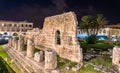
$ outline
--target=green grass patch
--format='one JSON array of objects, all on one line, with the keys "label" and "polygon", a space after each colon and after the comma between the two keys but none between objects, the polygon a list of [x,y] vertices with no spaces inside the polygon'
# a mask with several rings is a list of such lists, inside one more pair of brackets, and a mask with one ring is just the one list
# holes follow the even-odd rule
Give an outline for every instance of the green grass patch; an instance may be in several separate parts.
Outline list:
[{"label": "green grass patch", "polygon": [[109,55],[103,55],[105,56],[97,57],[91,60],[92,63],[96,65],[104,66],[109,69],[112,67],[112,60]]},{"label": "green grass patch", "polygon": [[3,57],[0,57],[0,73],[15,73],[15,71],[1,58]]},{"label": "green grass patch", "polygon": [[36,48],[34,48],[34,52],[37,52],[42,51],[40,49]]},{"label": "green grass patch", "polygon": [[57,64],[59,69],[63,69],[67,66],[71,68],[72,67],[76,65],[77,63],[71,61],[60,57],[61,56],[57,56]]},{"label": "green grass patch", "polygon": [[[4,50],[2,46],[0,46],[0,55],[6,62],[16,73],[21,73],[21,72],[15,64],[16,63],[11,63],[11,60],[9,56]],[[9,49],[9,48],[8,47],[8,49]],[[6,59],[8,60],[5,60]],[[0,73],[1,73],[1,72],[0,71]]]},{"label": "green grass patch", "polygon": [[70,73],[103,73],[100,71],[95,70],[93,66],[89,64],[85,67],[81,67],[80,70],[76,71],[77,72],[70,70]]}]

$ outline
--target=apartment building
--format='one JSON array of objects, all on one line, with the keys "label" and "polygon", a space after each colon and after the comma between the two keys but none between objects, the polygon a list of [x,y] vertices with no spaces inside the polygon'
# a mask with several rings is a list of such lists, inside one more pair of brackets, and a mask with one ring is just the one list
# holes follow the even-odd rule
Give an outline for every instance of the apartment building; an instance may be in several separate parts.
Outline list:
[{"label": "apartment building", "polygon": [[6,21],[0,20],[0,33],[5,33],[5,32],[9,33],[18,32],[26,32],[28,30],[32,30],[33,28],[33,23],[32,22],[22,21]]}]

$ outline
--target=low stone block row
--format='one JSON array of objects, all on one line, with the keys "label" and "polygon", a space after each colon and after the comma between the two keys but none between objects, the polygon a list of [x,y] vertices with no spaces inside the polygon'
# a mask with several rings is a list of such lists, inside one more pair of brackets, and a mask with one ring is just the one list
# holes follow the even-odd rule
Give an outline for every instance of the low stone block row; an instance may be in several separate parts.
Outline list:
[{"label": "low stone block row", "polygon": [[[13,48],[11,49],[12,51],[12,53],[8,52],[10,54],[12,54],[12,58],[17,60],[24,69],[29,73],[35,72],[36,73],[40,73],[37,71],[44,71],[45,73],[45,70],[52,70],[56,69],[57,65],[57,61],[56,52],[52,50],[46,50],[45,52],[45,56],[44,55],[43,57],[43,53],[42,51],[36,52],[34,55],[34,42],[32,37],[28,38],[27,41],[27,49],[26,51],[22,50],[24,49],[23,45],[24,47],[24,38],[21,34],[19,37],[15,37],[9,40],[9,45],[8,43],[9,48]],[[43,66],[39,66],[42,65],[38,63],[41,63],[41,61]],[[45,61],[44,58],[44,56],[45,57]]]}]

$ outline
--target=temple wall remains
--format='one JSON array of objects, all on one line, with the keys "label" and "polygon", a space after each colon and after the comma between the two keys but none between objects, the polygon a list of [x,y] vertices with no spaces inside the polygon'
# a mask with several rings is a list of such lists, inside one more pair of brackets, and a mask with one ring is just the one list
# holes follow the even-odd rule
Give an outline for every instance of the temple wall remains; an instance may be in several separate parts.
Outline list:
[{"label": "temple wall remains", "polygon": [[58,15],[47,17],[45,18],[43,28],[40,32],[40,30],[36,31],[35,30],[31,32],[27,32],[27,33],[29,36],[34,35],[34,39],[35,47],[40,48],[38,49],[46,50],[50,48],[51,49],[56,51],[61,57],[66,58],[70,60],[75,62],[82,63],[83,56],[82,55],[82,48],[80,48],[80,46],[77,40],[76,33],[77,35],[77,28],[78,22],[76,16],[74,12],[67,12],[69,13],[65,13]]}]

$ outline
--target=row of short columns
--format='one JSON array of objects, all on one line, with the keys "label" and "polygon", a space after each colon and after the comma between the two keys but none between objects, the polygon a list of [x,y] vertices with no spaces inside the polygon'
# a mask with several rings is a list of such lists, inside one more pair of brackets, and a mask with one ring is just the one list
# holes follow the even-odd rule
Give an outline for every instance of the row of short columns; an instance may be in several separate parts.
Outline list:
[{"label": "row of short columns", "polygon": [[[45,51],[45,55],[43,54],[43,51],[36,52],[34,55],[34,42],[33,37],[29,37],[28,39],[27,37],[27,46],[26,57],[31,58],[35,58],[33,59],[37,62],[40,62],[44,60],[44,56],[45,56],[45,65],[45,69],[49,70],[54,69],[57,67],[57,56],[55,51],[51,50],[47,50]],[[24,37],[21,35],[18,36],[20,37],[15,37],[9,40],[9,46],[20,52],[23,51],[24,46],[23,48],[24,44]]]},{"label": "row of short columns", "polygon": [[[43,57],[44,59],[43,52],[44,51],[36,52],[34,55],[34,44],[33,37],[31,37],[27,39],[27,49],[26,56],[30,58],[35,58],[33,59],[37,62],[40,62],[44,60]],[[45,53],[45,69],[49,69],[47,70],[51,69],[55,69],[57,66],[57,59],[56,52],[52,50],[46,50]],[[14,38],[9,40],[9,46],[14,47],[14,49],[18,50],[19,52],[22,51],[23,51],[24,37],[20,35],[18,39],[18,37],[14,37]],[[113,49],[113,53],[112,64],[116,66],[117,66],[119,73],[120,71],[120,47],[114,47]]]}]

